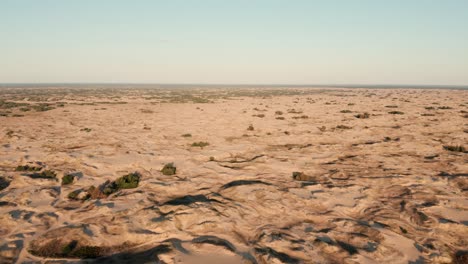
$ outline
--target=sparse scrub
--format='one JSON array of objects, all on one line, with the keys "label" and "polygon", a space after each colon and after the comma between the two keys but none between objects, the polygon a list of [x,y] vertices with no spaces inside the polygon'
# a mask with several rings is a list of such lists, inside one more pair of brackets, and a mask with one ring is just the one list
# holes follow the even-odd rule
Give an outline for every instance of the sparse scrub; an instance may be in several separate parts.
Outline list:
[{"label": "sparse scrub", "polygon": [[442,147],[444,148],[444,149],[448,151],[457,152],[466,153],[467,151],[465,147],[461,145],[446,145]]},{"label": "sparse scrub", "polygon": [[254,131],[254,129],[253,125],[248,125],[250,126],[246,129],[249,131]]},{"label": "sparse scrub", "polygon": [[283,115],[283,112],[281,111],[277,111],[276,110],[275,115]]},{"label": "sparse scrub", "polygon": [[352,113],[352,111],[350,110],[341,110],[340,113]]},{"label": "sparse scrub", "polygon": [[354,116],[357,118],[362,119],[366,119],[370,117],[370,114],[366,112],[365,113],[361,113]]},{"label": "sparse scrub", "polygon": [[118,191],[122,189],[129,189],[138,187],[139,182],[141,177],[139,173],[135,172],[136,173],[132,173],[125,175],[106,185],[104,187],[102,190],[102,193],[107,196]]},{"label": "sparse scrub", "polygon": [[66,174],[68,175],[64,175],[62,178],[62,185],[68,185],[72,183],[73,183],[75,176],[70,174]]},{"label": "sparse scrub", "polygon": [[446,106],[441,106],[437,108],[441,110],[445,110],[454,109],[452,107]]},{"label": "sparse scrub", "polygon": [[389,114],[398,115],[403,115],[404,113],[405,112],[397,111],[392,111],[388,112]]},{"label": "sparse scrub", "polygon": [[274,119],[281,120],[285,120],[285,117],[279,116],[281,117],[277,117]]},{"label": "sparse scrub", "polygon": [[19,171],[36,172],[42,170],[42,167],[36,166],[22,165],[18,165],[20,166],[17,166],[15,170],[18,171]]},{"label": "sparse scrub", "polygon": [[208,146],[209,144],[208,142],[198,141],[200,142],[195,142],[190,145],[193,147],[200,147],[202,148]]},{"label": "sparse scrub", "polygon": [[170,163],[165,164],[163,168],[161,169],[161,173],[164,175],[172,175],[176,174],[176,168],[172,162]]},{"label": "sparse scrub", "polygon": [[343,129],[343,130],[347,129],[351,129],[353,128],[345,125],[339,125],[335,127],[338,129]]},{"label": "sparse scrub", "polygon": [[84,129],[80,129],[80,131],[87,132],[88,132],[88,133],[92,131],[92,129],[88,128],[82,128]]},{"label": "sparse scrub", "polygon": [[185,133],[187,134],[183,134],[182,137],[191,137],[193,136],[189,133]]},{"label": "sparse scrub", "polygon": [[302,116],[297,116],[291,117],[294,119],[306,119],[310,118],[306,115],[300,115]]}]

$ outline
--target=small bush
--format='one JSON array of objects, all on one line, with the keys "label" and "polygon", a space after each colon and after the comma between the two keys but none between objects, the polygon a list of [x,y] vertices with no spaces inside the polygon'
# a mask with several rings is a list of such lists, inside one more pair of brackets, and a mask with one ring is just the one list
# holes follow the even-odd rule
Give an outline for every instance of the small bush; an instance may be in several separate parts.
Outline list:
[{"label": "small bush", "polygon": [[[106,185],[102,188],[102,193],[107,196],[118,191],[122,189],[129,189],[138,187],[138,186],[140,179],[140,174],[135,172],[136,173],[131,173],[123,176],[112,182]],[[94,189],[90,191],[95,191]],[[89,191],[87,192],[91,194]]]},{"label": "small bush", "polygon": [[285,117],[279,116],[281,117],[276,117],[277,120],[285,120]]},{"label": "small bush", "polygon": [[391,111],[387,113],[397,115],[403,115],[404,113],[405,112],[397,111]]},{"label": "small bush", "polygon": [[281,111],[277,111],[276,110],[275,115],[283,115],[283,112]]},{"label": "small bush", "polygon": [[68,185],[72,183],[73,183],[74,177],[76,176],[69,174],[65,175],[62,178],[62,185]]},{"label": "small bush", "polygon": [[57,180],[56,177],[56,173],[54,171],[50,170],[46,170],[39,173],[36,173],[38,172],[28,175],[28,176],[32,178],[45,179],[50,179]]},{"label": "small bush", "polygon": [[427,107],[424,108],[427,110],[434,110],[435,108],[431,106]]},{"label": "small bush", "polygon": [[18,171],[39,171],[43,168],[42,167],[38,167],[34,166],[24,165],[23,166],[19,165],[21,166],[17,166],[15,170]]},{"label": "small bush", "polygon": [[81,189],[77,189],[79,190],[75,190],[69,193],[67,197],[72,200],[77,200],[79,195],[82,191]]},{"label": "small bush", "polygon": [[246,129],[249,131],[253,131],[254,129],[253,125],[248,125],[250,126]]},{"label": "small bush", "polygon": [[384,107],[388,108],[398,108],[398,106],[394,105],[388,105]]},{"label": "small bush", "polygon": [[80,129],[80,131],[89,132],[90,132],[93,130],[89,128],[82,128],[84,129]]},{"label": "small bush", "polygon": [[185,133],[187,134],[183,134],[182,137],[191,137],[193,136],[189,133]]},{"label": "small bush", "polygon": [[456,152],[460,152],[465,153],[467,152],[464,146],[458,145],[447,145],[443,146],[444,149],[448,151]]},{"label": "small bush", "polygon": [[452,107],[446,106],[441,106],[437,108],[443,110],[454,109]]},{"label": "small bush", "polygon": [[353,128],[345,125],[339,125],[335,127],[338,129],[351,129]]},{"label": "small bush", "polygon": [[352,111],[350,110],[341,110],[340,113],[352,113]]},{"label": "small bush", "polygon": [[169,164],[165,164],[163,168],[162,167],[161,171],[163,175],[172,175],[176,174],[176,168],[173,163],[167,163]]},{"label": "small bush", "polygon": [[201,142],[196,142],[192,143],[192,145],[190,146],[195,147],[200,147],[202,148],[209,145],[209,143],[207,142],[199,141]]},{"label": "small bush", "polygon": [[297,116],[291,117],[294,119],[306,119],[310,118],[306,115],[300,115],[302,116]]},{"label": "small bush", "polygon": [[120,189],[126,189],[135,188],[138,186],[141,176],[139,173],[135,172],[123,176],[117,179],[115,182],[119,190]]},{"label": "small bush", "polygon": [[263,114],[259,114],[255,115],[252,116],[256,117],[263,118],[266,116]]},{"label": "small bush", "polygon": [[370,114],[366,112],[364,113],[355,115],[356,118],[362,119],[366,119],[370,117]]}]

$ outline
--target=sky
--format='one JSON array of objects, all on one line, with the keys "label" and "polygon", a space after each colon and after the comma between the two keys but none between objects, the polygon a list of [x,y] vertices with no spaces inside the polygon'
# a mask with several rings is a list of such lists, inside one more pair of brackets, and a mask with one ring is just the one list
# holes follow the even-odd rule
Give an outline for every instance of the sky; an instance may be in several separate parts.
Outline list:
[{"label": "sky", "polygon": [[328,0],[324,1],[304,0],[165,0],[98,0],[65,1],[61,0],[0,0],[0,83],[146,83],[249,84],[400,84],[423,85],[468,85],[468,0]]}]

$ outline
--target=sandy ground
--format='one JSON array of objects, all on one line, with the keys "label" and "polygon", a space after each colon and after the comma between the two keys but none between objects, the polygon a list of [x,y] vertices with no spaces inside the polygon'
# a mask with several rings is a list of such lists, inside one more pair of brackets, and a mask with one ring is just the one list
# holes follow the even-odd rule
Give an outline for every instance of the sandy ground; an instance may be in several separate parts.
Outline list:
[{"label": "sandy ground", "polygon": [[[12,89],[1,88],[0,98],[0,174],[0,263],[67,262],[135,263],[462,263],[468,259],[468,153],[461,151],[449,151],[442,146],[468,146],[468,90],[366,89],[201,89],[185,90],[52,88]],[[138,188],[118,190],[107,196],[83,198],[90,185],[102,189],[107,182],[133,172],[140,173]],[[176,175],[162,175],[161,168],[172,161],[177,168]],[[56,180],[33,177],[46,170],[55,171]],[[35,166],[42,171],[16,171],[17,166]],[[62,186],[62,176],[69,174],[75,177],[71,184]],[[75,190],[82,191],[78,199],[69,199],[68,194]],[[191,146],[195,142],[209,142],[205,147]],[[368,112],[368,118],[355,117]]]}]

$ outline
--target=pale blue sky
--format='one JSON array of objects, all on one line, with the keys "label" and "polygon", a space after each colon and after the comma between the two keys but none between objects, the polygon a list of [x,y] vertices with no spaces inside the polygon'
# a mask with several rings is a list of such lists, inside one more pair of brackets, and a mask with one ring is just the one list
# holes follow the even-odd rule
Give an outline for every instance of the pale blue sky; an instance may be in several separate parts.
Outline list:
[{"label": "pale blue sky", "polygon": [[468,0],[357,0],[353,1],[247,0],[168,0],[164,1],[150,0],[127,1],[109,0],[80,0],[72,1],[50,0],[0,0],[0,82],[120,82],[151,83],[233,83],[296,84],[434,84],[468,85]]}]

